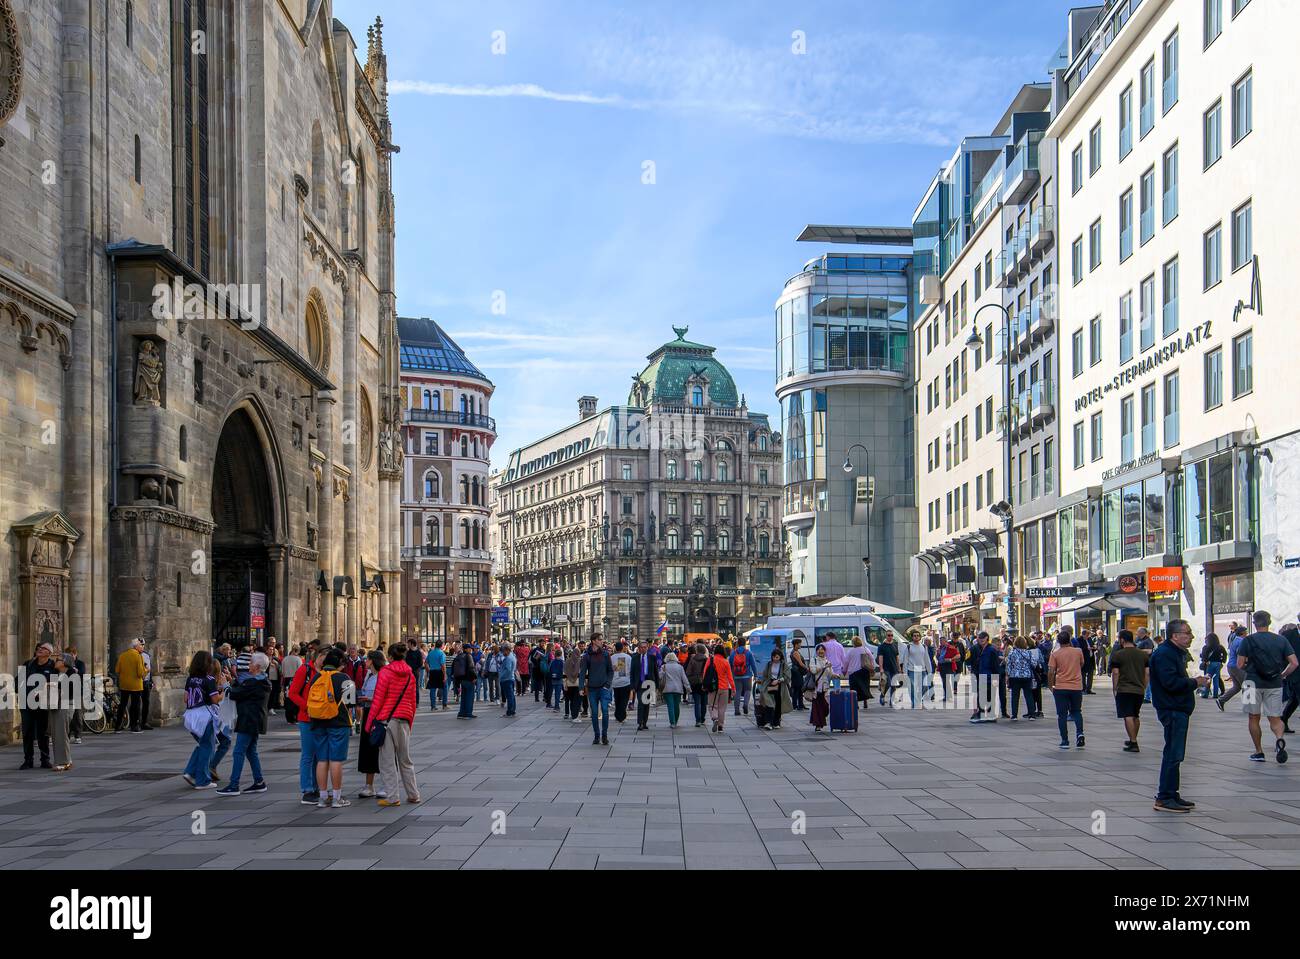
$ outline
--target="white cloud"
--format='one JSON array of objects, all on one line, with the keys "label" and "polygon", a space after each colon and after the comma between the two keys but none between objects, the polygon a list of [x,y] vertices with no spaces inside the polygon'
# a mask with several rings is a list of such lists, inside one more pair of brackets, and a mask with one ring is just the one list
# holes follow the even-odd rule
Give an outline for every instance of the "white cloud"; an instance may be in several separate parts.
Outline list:
[{"label": "white cloud", "polygon": [[398,80],[389,83],[390,93],[415,93],[430,96],[517,98],[529,98],[596,105],[633,105],[616,96],[600,96],[588,93],[565,93],[549,90],[535,84],[527,83],[500,85],[471,85]]}]

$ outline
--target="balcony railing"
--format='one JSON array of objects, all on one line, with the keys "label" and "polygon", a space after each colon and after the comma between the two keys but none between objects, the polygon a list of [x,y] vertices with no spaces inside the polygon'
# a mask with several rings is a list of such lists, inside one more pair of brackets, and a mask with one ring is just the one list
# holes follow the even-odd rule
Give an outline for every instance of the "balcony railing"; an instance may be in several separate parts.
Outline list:
[{"label": "balcony railing", "polygon": [[1030,240],[1032,248],[1035,253],[1042,251],[1054,242],[1055,219],[1053,206],[1044,206],[1035,211],[1030,220]]},{"label": "balcony railing", "polygon": [[1019,203],[1029,195],[1039,182],[1039,148],[1044,132],[1035,130],[1027,132],[1016,145],[1014,157],[1008,162],[1004,181],[1006,185],[1005,200],[1009,203]]},{"label": "balcony railing", "polygon": [[1066,101],[1072,97],[1118,35],[1133,13],[1140,5],[1143,0],[1105,0],[1105,5],[1086,34],[1080,46],[1080,53],[1076,56],[1067,73],[1065,92]]},{"label": "balcony railing", "polygon": [[1034,384],[1019,394],[1017,401],[1018,429],[1023,432],[1044,421],[1052,414],[1054,398],[1053,380],[1044,380]]},{"label": "balcony railing", "polygon": [[466,426],[488,430],[495,432],[495,419],[486,415],[453,411],[434,410],[416,407],[407,410],[407,422],[414,423],[434,423]]},{"label": "balcony railing", "polygon": [[450,557],[452,548],[444,546],[422,545],[411,547],[402,547],[401,552],[402,559],[411,559],[425,557]]},{"label": "balcony railing", "polygon": [[1031,302],[1030,311],[1030,334],[1035,337],[1049,334],[1055,324],[1057,309],[1057,301],[1055,289],[1049,288],[1041,293]]}]

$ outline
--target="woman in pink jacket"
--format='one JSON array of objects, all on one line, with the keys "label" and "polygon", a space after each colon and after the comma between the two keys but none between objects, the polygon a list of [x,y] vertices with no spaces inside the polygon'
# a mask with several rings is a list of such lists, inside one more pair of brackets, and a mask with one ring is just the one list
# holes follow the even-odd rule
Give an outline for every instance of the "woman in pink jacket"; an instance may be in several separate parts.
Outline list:
[{"label": "woman in pink jacket", "polygon": [[416,710],[416,678],[405,661],[406,645],[396,642],[389,649],[390,662],[380,671],[367,717],[364,734],[369,736],[377,725],[385,727],[384,738],[380,749],[379,766],[384,788],[384,797],[377,802],[380,807],[400,806],[403,793],[408,803],[419,803],[420,798],[413,765],[410,756],[410,734]]}]

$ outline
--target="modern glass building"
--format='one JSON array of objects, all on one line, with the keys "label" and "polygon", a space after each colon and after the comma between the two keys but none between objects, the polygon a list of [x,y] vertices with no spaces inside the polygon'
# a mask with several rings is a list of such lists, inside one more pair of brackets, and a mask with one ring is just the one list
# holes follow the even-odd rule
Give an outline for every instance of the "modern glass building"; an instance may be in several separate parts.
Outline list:
[{"label": "modern glass building", "polygon": [[[871,252],[825,253],[808,261],[801,272],[787,281],[776,305],[776,394],[781,404],[784,476],[783,521],[791,553],[792,592],[798,600],[813,602],[849,595],[866,595],[875,601],[906,607],[908,590],[908,560],[916,550],[917,520],[913,494],[912,404],[910,398],[909,338],[912,313],[911,256]],[[810,226],[799,239],[839,242],[911,245],[910,230]]]}]

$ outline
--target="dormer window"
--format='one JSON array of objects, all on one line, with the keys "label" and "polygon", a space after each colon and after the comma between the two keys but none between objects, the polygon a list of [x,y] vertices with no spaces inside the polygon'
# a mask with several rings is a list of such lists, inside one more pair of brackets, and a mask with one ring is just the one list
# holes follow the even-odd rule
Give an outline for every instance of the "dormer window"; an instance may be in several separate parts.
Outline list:
[{"label": "dormer window", "polygon": [[691,405],[698,408],[704,406],[704,392],[702,386],[694,385],[691,391]]}]

